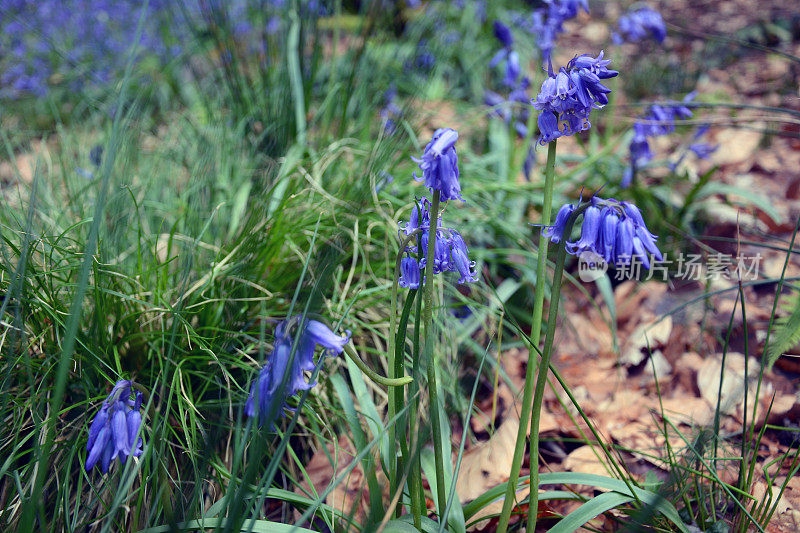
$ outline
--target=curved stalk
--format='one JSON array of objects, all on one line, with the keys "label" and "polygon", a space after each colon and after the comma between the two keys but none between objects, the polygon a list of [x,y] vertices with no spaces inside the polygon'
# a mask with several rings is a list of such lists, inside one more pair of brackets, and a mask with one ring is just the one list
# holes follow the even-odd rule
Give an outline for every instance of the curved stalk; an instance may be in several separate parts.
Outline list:
[{"label": "curved stalk", "polygon": [[388,378],[381,376],[368,367],[368,365],[360,358],[352,347],[348,345],[346,346],[344,351],[365,375],[378,384],[388,387],[398,387],[406,385],[412,382],[413,378],[406,376],[399,378]]}]

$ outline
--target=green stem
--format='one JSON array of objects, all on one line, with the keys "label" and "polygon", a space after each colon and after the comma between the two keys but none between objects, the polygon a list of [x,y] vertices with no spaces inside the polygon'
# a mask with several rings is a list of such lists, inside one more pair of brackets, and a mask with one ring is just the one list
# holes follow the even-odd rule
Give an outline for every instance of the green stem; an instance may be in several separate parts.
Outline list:
[{"label": "green stem", "polygon": [[345,346],[345,352],[364,374],[376,383],[388,387],[400,387],[410,383],[414,380],[410,376],[406,376],[398,378],[386,378],[376,373],[360,358],[352,347],[348,345],[349,346]]},{"label": "green stem", "polygon": [[[557,318],[561,284],[566,256],[566,237],[558,246],[558,254],[553,278],[545,343],[536,383],[531,416],[531,450],[530,454],[531,488],[529,499],[530,503],[526,531],[535,531],[538,512],[538,496],[539,474],[538,464],[540,417],[544,393],[551,357]],[[576,217],[572,216],[563,234],[567,235]]]},{"label": "green stem", "polygon": [[[540,340],[545,288],[544,278],[545,278],[547,255],[549,241],[548,237],[541,237],[537,257],[537,272],[534,305],[531,327],[531,335],[532,343],[538,347]],[[548,146],[548,153],[545,174],[545,182],[542,215],[542,221],[546,224],[550,222],[552,209],[552,199],[554,187],[554,171],[557,140],[553,140]]]},{"label": "green stem", "polygon": [[[520,424],[515,445],[515,449],[506,492],[497,530],[500,533],[506,533],[509,523],[524,454],[529,418],[531,414],[534,382],[535,352],[539,345],[545,285],[545,272],[548,244],[548,239],[542,235],[539,245],[537,261],[537,272],[533,316],[531,326],[531,347],[527,368],[520,415]],[[548,154],[545,172],[545,183],[542,217],[543,223],[549,223],[551,217],[556,147],[556,140],[548,144]],[[531,484],[531,499],[538,490],[538,486]],[[539,461],[532,453],[530,458],[533,465]],[[536,509],[531,507],[532,512],[536,515]],[[531,472],[537,469],[532,466]],[[557,285],[553,284],[554,290]]]},{"label": "green stem", "polygon": [[438,508],[442,513],[446,507],[446,499],[444,477],[444,467],[438,403],[438,398],[434,352],[434,341],[432,321],[433,307],[433,292],[434,288],[433,273],[436,234],[438,225],[438,212],[440,197],[440,191],[434,189],[430,215],[430,221],[425,273],[425,284],[424,288],[425,304],[423,319],[425,334],[425,344],[424,353],[427,360],[428,389],[429,395],[431,423],[434,443],[435,471],[436,475]]},{"label": "green stem", "polygon": [[[396,371],[397,365],[395,360],[396,356],[397,314],[397,306],[399,286],[399,277],[401,270],[401,264],[403,252],[413,238],[417,237],[421,230],[417,229],[407,236],[400,245],[395,265],[394,278],[391,295],[390,312],[390,325],[388,339],[388,363],[389,379],[393,380],[400,378],[400,372]],[[390,494],[396,490],[397,469],[396,427],[394,424],[388,427],[388,460]],[[389,399],[388,406],[388,420],[395,420],[397,413],[397,403],[396,396],[402,392],[389,387],[388,392]],[[359,364],[360,360],[355,364]]]},{"label": "green stem", "polygon": [[[410,440],[412,450],[411,479],[410,485],[412,514],[414,518],[414,526],[421,531],[421,516],[427,515],[423,487],[419,447],[419,429],[420,425],[417,417],[419,405],[419,388],[420,378],[419,374],[420,360],[420,324],[422,312],[422,293],[416,303],[412,359],[412,374],[414,381],[409,387],[411,401],[409,419],[412,423],[412,428]],[[424,290],[423,281],[420,279],[420,290]],[[421,247],[421,240],[418,238],[418,247]]]},{"label": "green stem", "polygon": [[[413,303],[418,291],[417,289],[411,289],[408,294],[403,310],[399,326],[396,335],[397,340],[395,350],[395,361],[394,376],[398,376],[403,375],[404,371],[405,353],[405,341],[407,333],[408,319]],[[407,439],[408,417],[405,415],[400,417],[394,427],[399,427],[399,431],[396,431],[396,435],[399,433],[400,454],[396,462],[396,477],[402,472],[404,472],[404,465],[410,456]],[[395,401],[395,413],[399,413],[403,411],[403,406],[405,402],[405,397],[403,388],[395,391],[394,397]],[[402,515],[403,505],[401,500],[395,507],[395,511],[398,518]],[[403,485],[404,483],[401,479],[397,485]],[[407,472],[402,475],[407,478]]]}]

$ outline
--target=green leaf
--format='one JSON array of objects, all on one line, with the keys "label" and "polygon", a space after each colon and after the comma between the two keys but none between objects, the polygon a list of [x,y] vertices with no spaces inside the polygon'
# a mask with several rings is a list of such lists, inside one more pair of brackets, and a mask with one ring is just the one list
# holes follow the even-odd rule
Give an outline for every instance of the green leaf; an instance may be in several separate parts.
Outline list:
[{"label": "green leaf", "polygon": [[[420,533],[412,524],[414,518],[410,515],[405,515],[397,519],[389,521],[383,531],[385,533]],[[421,517],[421,531],[424,533],[437,533],[438,529],[438,524],[434,521],[427,517],[423,516]]]},{"label": "green leaf", "polygon": [[[176,531],[194,531],[200,529],[207,529],[225,526],[227,522],[228,518],[208,519],[193,520],[177,524],[176,526],[168,525],[158,526],[141,530],[137,533],[164,533]],[[314,533],[312,530],[288,524],[284,524],[262,520],[250,521],[244,521],[239,531],[250,531],[254,533]]]},{"label": "green leaf", "polygon": [[781,318],[776,321],[776,328],[774,334],[774,339],[771,340],[767,350],[767,370],[770,370],[780,355],[800,342],[800,292],[791,299],[791,305],[794,309],[788,318]]},{"label": "green leaf", "polygon": [[558,522],[555,526],[550,529],[550,533],[565,533],[574,531],[597,516],[609,510],[632,501],[634,498],[631,496],[611,491],[600,495],[585,503]]}]

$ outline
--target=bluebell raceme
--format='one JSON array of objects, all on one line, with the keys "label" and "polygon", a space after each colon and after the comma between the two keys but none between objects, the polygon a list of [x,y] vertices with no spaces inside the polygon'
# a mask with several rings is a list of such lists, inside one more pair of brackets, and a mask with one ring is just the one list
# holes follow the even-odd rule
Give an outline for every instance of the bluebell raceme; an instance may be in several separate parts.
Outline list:
[{"label": "bluebell raceme", "polygon": [[87,457],[85,467],[88,472],[97,464],[103,473],[107,473],[113,461],[118,458],[123,464],[129,456],[139,457],[143,452],[143,438],[139,436],[142,420],[140,410],[142,403],[142,391],[132,391],[132,382],[128,380],[118,380],[90,425],[87,444]]}]

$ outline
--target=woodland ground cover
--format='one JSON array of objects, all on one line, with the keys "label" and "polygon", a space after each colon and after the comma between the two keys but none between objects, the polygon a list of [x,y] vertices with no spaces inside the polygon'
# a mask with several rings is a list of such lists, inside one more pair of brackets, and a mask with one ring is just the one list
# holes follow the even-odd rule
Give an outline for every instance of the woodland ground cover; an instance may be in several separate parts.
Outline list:
[{"label": "woodland ground cover", "polygon": [[791,3],[708,2],[450,1],[41,1],[0,0],[0,292],[0,415],[0,521],[7,530],[443,531],[556,530],[796,531],[800,525],[797,365],[800,319],[798,243],[800,169],[800,15]]}]

